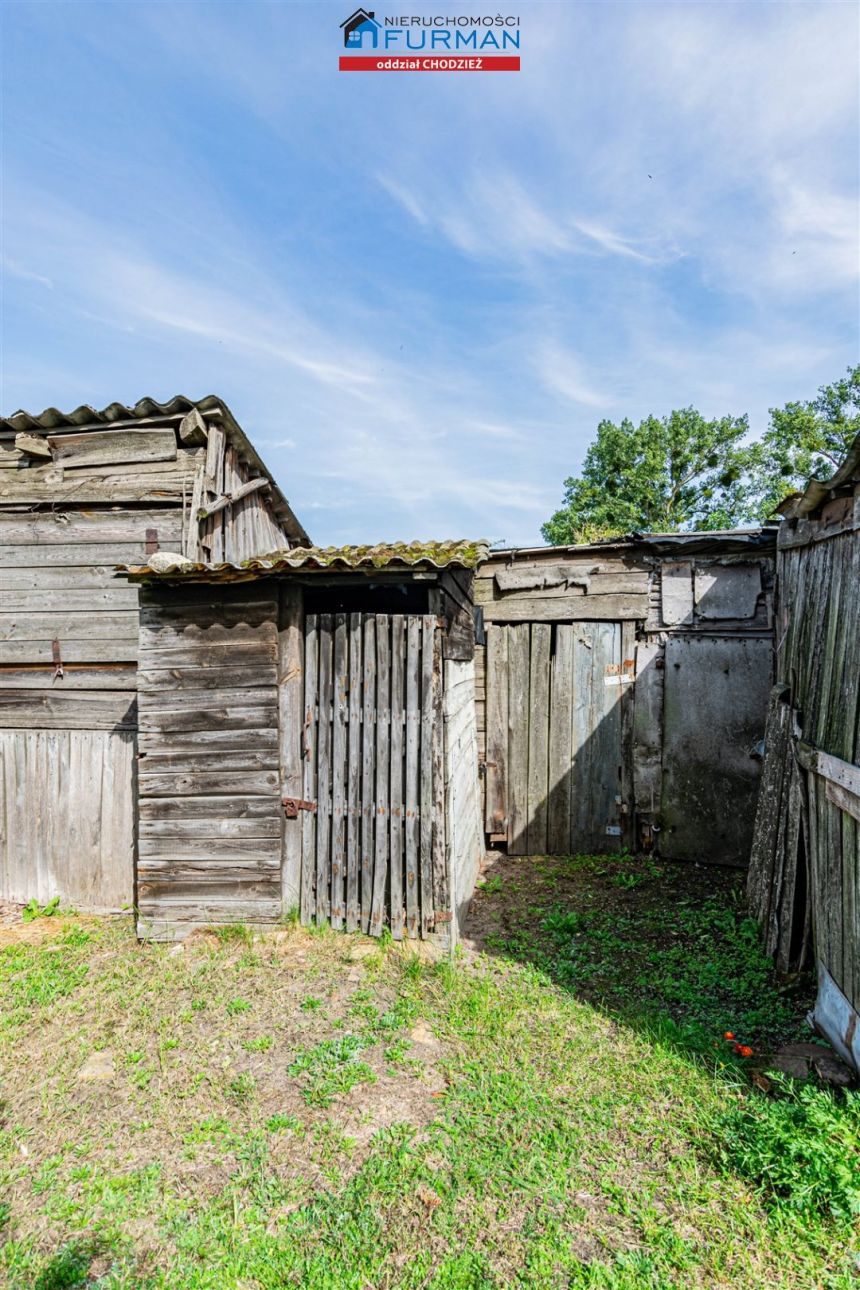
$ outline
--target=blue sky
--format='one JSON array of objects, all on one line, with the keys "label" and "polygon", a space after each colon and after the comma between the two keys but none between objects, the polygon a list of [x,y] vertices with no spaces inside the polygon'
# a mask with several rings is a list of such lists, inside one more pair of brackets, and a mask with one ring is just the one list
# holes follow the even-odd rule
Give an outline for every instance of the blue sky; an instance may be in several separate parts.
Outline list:
[{"label": "blue sky", "polygon": [[[853,4],[531,3],[499,11],[521,14],[523,71],[509,74],[339,74],[339,25],[350,7],[331,3],[76,3],[3,4],[3,412],[218,392],[232,406],[317,542],[465,536],[534,543],[602,417],[642,416],[693,403],[708,415],[749,413],[755,431],[764,428],[768,406],[811,395],[858,356],[858,10]],[[409,5],[410,13],[491,12],[475,5]],[[378,2],[377,17],[404,11]]]}]

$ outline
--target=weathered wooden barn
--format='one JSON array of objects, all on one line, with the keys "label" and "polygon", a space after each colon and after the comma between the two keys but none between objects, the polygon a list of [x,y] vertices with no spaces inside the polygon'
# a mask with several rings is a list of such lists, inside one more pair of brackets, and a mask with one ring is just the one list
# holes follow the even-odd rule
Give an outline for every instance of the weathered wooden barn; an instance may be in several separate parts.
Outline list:
[{"label": "weathered wooden barn", "polygon": [[179,397],[164,405],[147,398],[133,407],[114,404],[100,412],[86,406],[66,415],[50,408],[36,417],[22,411],[0,421],[0,899],[45,901],[55,896],[82,908],[115,909],[133,902],[136,805],[138,590],[114,577],[115,563],[141,561],[160,548],[179,550],[194,559],[240,560],[260,551],[308,540],[268,470],[224,403],[213,396],[196,402]]},{"label": "weathered wooden barn", "polygon": [[483,853],[475,722],[473,572],[487,550],[478,543],[426,543],[371,547],[285,549],[260,560],[201,562],[160,553],[126,570],[140,590],[137,908],[141,935],[170,939],[207,923],[268,924],[297,907],[303,922],[330,921],[334,927],[451,942],[472,892]]},{"label": "weathered wooden barn", "polygon": [[763,925],[766,946],[782,971],[798,968],[814,957],[819,985],[814,1022],[840,1053],[860,1071],[860,435],[839,470],[827,481],[812,480],[803,494],[786,502],[778,537],[776,683],[769,706],[762,785],[749,878],[750,906]]},{"label": "weathered wooden barn", "polygon": [[776,532],[774,527],[724,532],[634,536],[583,546],[496,551],[478,570],[474,594],[485,624],[486,648],[478,648],[478,738],[485,783],[484,812],[487,837],[513,854],[594,852],[653,846],[666,858],[745,865],[749,856],[760,770],[758,754],[773,675],[772,599]]},{"label": "weathered wooden barn", "polygon": [[651,848],[670,858],[745,864],[752,830],[766,702],[772,684],[774,529],[629,537],[588,546],[494,552],[482,544],[440,543],[316,549],[223,401],[177,400],[9,417],[0,428],[0,899],[60,899],[87,910],[136,906],[142,934],[171,937],[216,921],[272,923],[296,905],[304,921],[453,942],[487,843],[517,854]]}]

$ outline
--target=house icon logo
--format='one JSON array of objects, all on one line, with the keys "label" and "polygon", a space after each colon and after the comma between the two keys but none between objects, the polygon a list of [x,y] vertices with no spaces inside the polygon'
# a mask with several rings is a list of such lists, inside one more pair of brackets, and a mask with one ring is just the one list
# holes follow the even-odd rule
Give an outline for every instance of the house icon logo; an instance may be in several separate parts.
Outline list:
[{"label": "house icon logo", "polygon": [[344,33],[344,47],[348,49],[363,49],[365,36],[369,38],[368,43],[373,49],[377,47],[380,24],[375,21],[374,12],[359,8],[346,20],[340,26]]}]

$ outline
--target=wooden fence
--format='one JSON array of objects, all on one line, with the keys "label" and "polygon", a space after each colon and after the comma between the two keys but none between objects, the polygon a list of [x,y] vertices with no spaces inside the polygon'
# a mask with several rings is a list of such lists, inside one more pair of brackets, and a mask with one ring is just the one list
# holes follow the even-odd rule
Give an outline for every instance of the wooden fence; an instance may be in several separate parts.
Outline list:
[{"label": "wooden fence", "polygon": [[387,922],[395,939],[429,934],[448,912],[444,842],[441,698],[441,668],[434,615],[334,614],[306,615],[302,755],[301,922],[329,920],[333,927],[379,934]]}]

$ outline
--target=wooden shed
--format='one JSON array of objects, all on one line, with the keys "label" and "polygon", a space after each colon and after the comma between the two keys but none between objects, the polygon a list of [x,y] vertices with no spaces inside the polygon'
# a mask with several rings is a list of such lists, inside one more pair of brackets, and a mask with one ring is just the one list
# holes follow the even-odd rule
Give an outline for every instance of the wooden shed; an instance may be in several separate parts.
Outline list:
[{"label": "wooden shed", "polygon": [[814,1022],[840,1053],[860,1071],[860,435],[840,468],[829,481],[812,480],[804,493],[785,502],[778,539],[776,683],[769,706],[763,775],[749,883],[751,906],[764,928],[766,946],[782,971],[798,968],[814,956],[819,985]]},{"label": "wooden shed", "polygon": [[489,840],[514,854],[596,852],[653,847],[668,858],[745,865],[749,856],[759,778],[758,752],[773,675],[772,592],[776,528],[634,536],[581,546],[497,551],[478,571],[474,594],[485,624],[487,648],[478,650],[478,739],[484,778],[484,827]]},{"label": "wooden shed", "polygon": [[161,553],[124,570],[140,589],[139,696],[139,843],[137,902],[140,934],[169,940],[210,922],[272,923],[296,907],[302,919],[377,935],[387,926],[394,937],[431,937],[450,945],[473,889],[483,851],[475,721],[473,575],[487,548],[456,542],[278,551],[260,560],[201,562]]},{"label": "wooden shed", "polygon": [[117,561],[136,562],[164,547],[196,559],[241,560],[261,550],[307,541],[307,536],[258,455],[224,403],[213,396],[196,402],[179,396],[164,405],[147,398],[130,408],[117,403],[99,412],[84,406],[66,415],[50,408],[36,417],[22,411],[0,421],[0,898],[16,901],[60,899],[83,909],[113,909],[133,903],[137,718],[138,590],[113,575]]}]

